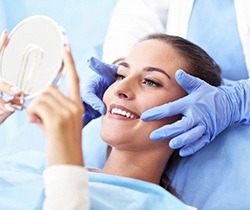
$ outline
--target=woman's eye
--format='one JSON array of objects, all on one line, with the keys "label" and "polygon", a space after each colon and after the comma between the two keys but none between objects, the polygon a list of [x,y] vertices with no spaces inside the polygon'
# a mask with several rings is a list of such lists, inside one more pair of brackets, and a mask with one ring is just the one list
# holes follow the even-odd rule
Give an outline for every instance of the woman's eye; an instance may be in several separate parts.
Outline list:
[{"label": "woman's eye", "polygon": [[116,73],[115,72],[114,77],[116,80],[117,81],[122,80],[126,77],[120,74]]},{"label": "woman's eye", "polygon": [[144,79],[144,82],[142,82],[148,86],[155,87],[160,87],[161,85],[157,82],[153,81],[155,80],[149,79]]}]

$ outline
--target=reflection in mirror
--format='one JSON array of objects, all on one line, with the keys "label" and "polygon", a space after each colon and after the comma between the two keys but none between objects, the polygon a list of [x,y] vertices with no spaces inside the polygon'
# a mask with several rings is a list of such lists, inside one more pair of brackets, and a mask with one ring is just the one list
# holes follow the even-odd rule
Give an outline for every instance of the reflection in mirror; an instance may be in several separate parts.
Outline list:
[{"label": "reflection in mirror", "polygon": [[59,81],[62,74],[63,47],[67,39],[61,27],[52,19],[46,16],[32,16],[22,21],[11,31],[8,42],[2,52],[0,59],[0,77],[4,80],[10,83],[21,90],[21,94],[10,99],[10,101],[16,109],[20,110],[23,109],[25,100],[33,98],[37,95],[46,87],[51,84],[55,84]]}]

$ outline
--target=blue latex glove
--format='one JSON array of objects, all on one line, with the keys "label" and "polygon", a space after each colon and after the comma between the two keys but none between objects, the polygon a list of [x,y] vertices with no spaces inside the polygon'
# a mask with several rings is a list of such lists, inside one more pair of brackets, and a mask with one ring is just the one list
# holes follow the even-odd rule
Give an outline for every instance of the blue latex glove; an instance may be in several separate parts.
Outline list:
[{"label": "blue latex glove", "polygon": [[190,155],[199,150],[214,139],[219,133],[232,124],[239,122],[249,124],[250,118],[250,82],[247,80],[238,81],[226,86],[214,87],[199,79],[189,75],[182,70],[178,70],[175,76],[177,81],[189,95],[176,101],[165,104],[151,109],[144,112],[141,117],[143,121],[150,121],[172,116],[179,114],[183,115],[182,119],[172,124],[164,126],[152,132],[150,136],[152,140],[162,140],[170,137],[174,137],[170,142],[170,147],[174,149],[181,148],[180,153],[181,156],[185,156]]},{"label": "blue latex glove", "polygon": [[100,117],[101,114],[105,114],[106,112],[106,108],[103,102],[102,101],[103,95],[106,90],[115,80],[114,74],[118,71],[117,70],[118,66],[114,65],[110,65],[100,61],[97,58],[91,57],[88,62],[89,62],[89,66],[93,71],[97,73],[97,75],[95,75],[90,78],[82,92],[82,99],[84,103],[85,109],[86,111],[84,117],[84,125],[86,125],[92,120],[96,118]]}]

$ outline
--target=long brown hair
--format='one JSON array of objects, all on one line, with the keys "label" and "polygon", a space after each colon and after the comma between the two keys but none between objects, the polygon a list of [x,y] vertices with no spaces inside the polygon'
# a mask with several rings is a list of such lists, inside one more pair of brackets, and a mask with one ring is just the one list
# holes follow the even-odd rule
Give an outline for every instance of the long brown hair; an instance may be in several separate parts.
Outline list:
[{"label": "long brown hair", "polygon": [[[217,63],[201,48],[193,43],[185,39],[178,36],[173,36],[165,34],[151,34],[140,40],[142,41],[154,39],[162,41],[170,45],[181,55],[186,59],[187,65],[183,70],[194,76],[199,78],[210,84],[210,85],[217,86],[221,85],[222,79],[220,75],[221,70]],[[175,150],[166,165],[164,170],[160,181],[160,185],[174,195],[178,197],[178,195],[175,190],[171,187],[171,183],[168,177],[167,172],[178,160],[180,158],[179,154],[179,150]]]}]

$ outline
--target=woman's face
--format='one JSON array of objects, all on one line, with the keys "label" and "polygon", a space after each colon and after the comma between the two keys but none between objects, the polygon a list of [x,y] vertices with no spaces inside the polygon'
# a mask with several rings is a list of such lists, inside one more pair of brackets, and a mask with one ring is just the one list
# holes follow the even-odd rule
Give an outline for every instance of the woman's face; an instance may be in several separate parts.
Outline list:
[{"label": "woman's face", "polygon": [[168,147],[168,141],[154,141],[150,140],[149,136],[152,131],[166,124],[174,123],[180,116],[171,117],[160,120],[148,122],[144,122],[140,118],[143,112],[151,108],[173,101],[186,95],[185,91],[178,85],[175,79],[175,72],[179,69],[185,67],[185,61],[170,45],[158,40],[147,40],[141,42],[134,46],[126,60],[119,64],[117,80],[108,89],[105,93],[103,100],[107,107],[107,113],[103,116],[101,134],[102,139],[110,145],[118,149],[133,150],[138,150],[140,151],[152,149],[156,147]]}]

